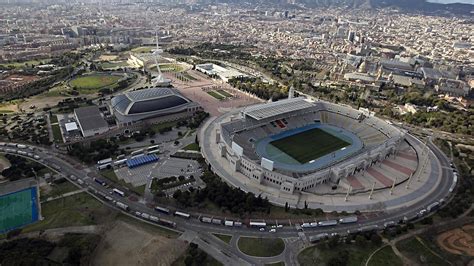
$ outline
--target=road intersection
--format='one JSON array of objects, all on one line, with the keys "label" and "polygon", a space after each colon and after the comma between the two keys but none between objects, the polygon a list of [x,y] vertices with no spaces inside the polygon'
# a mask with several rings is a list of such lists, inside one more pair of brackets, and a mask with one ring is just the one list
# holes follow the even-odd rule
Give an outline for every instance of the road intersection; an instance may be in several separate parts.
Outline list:
[{"label": "road intersection", "polygon": [[[33,154],[39,156],[39,159],[30,158],[56,171],[77,186],[93,196],[109,207],[116,208],[114,202],[121,202],[129,206],[127,214],[138,219],[144,220],[132,214],[136,212],[147,213],[170,220],[176,223],[176,231],[185,232],[184,237],[188,240],[200,244],[215,257],[224,261],[242,264],[260,264],[266,260],[258,260],[241,253],[235,246],[224,245],[216,238],[211,235],[212,233],[253,237],[276,237],[285,239],[288,247],[288,241],[293,242],[301,240],[304,246],[308,244],[302,240],[321,233],[337,233],[341,235],[351,232],[356,232],[362,228],[369,226],[377,225],[379,229],[383,229],[383,224],[388,221],[398,222],[405,217],[411,217],[432,202],[450,198],[449,190],[453,182],[453,173],[448,158],[432,143],[428,141],[428,146],[441,165],[440,182],[430,193],[429,200],[416,203],[408,208],[399,209],[369,218],[360,218],[358,222],[353,224],[341,224],[330,227],[316,227],[299,231],[296,226],[287,226],[278,229],[276,233],[271,234],[266,231],[262,232],[253,228],[245,226],[239,227],[231,227],[202,223],[198,218],[198,214],[193,213],[190,219],[184,219],[177,216],[160,214],[154,210],[152,204],[142,201],[137,201],[111,193],[112,187],[103,186],[94,181],[93,177],[97,175],[96,171],[85,167],[68,156],[43,147],[28,146]],[[292,265],[296,260],[295,250],[288,248],[287,249],[279,258]],[[6,144],[2,152],[18,154],[12,149],[8,152],[6,148],[15,144]],[[102,195],[106,195],[113,200],[107,200]],[[113,185],[117,188],[122,188],[117,184]],[[299,224],[295,220],[292,224]],[[234,236],[233,241],[236,241]]]}]

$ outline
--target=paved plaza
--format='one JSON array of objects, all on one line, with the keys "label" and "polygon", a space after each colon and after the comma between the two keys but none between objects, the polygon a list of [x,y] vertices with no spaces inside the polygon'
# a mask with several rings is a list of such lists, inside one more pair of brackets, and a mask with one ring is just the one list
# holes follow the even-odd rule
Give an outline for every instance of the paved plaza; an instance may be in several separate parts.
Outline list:
[{"label": "paved plaza", "polygon": [[197,161],[184,159],[174,158],[169,158],[158,162],[146,165],[131,169],[125,166],[120,168],[116,170],[116,174],[118,178],[122,180],[135,186],[141,186],[147,184],[149,179],[152,177],[161,179],[162,178],[173,176],[183,176],[188,177],[192,175],[196,177],[201,175]]}]

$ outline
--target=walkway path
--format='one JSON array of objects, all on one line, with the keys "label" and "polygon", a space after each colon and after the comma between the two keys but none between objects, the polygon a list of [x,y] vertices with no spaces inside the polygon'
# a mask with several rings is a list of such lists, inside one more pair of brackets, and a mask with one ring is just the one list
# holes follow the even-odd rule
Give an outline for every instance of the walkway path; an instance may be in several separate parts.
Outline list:
[{"label": "walkway path", "polygon": [[[448,225],[452,227],[456,227],[465,223],[474,222],[474,217],[468,217],[469,213],[474,210],[474,205],[473,203],[469,209],[468,209],[461,215],[457,218],[453,220],[444,221],[432,226],[421,228],[395,238],[391,240],[383,239],[386,244],[375,251],[370,255],[365,265],[367,266],[372,256],[376,254],[379,250],[386,246],[391,246],[394,252],[402,261],[406,265],[419,265],[407,257],[402,253],[398,249],[396,245],[399,242],[407,239],[412,237],[416,237],[419,235],[428,231],[431,231],[437,228],[441,228]],[[433,253],[435,255],[439,257],[444,260],[444,259],[437,254]],[[432,252],[430,248],[426,247],[426,248]],[[421,241],[420,243],[424,245]]]},{"label": "walkway path", "polygon": [[43,203],[51,201],[63,198],[77,194],[81,193],[87,190],[87,189],[83,188],[85,189],[81,189],[65,193],[59,196],[55,197],[49,197],[45,200],[40,202]]}]

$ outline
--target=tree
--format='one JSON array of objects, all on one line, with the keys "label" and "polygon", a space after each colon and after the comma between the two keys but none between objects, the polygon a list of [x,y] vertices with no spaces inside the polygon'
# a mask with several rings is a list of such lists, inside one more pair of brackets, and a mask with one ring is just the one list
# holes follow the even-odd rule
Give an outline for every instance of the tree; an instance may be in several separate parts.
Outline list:
[{"label": "tree", "polygon": [[362,235],[358,235],[355,239],[357,245],[361,247],[365,247],[367,243],[367,239]]},{"label": "tree", "polygon": [[375,245],[377,246],[381,244],[382,243],[382,239],[377,233],[373,233],[375,234],[372,234],[371,238],[371,242]]},{"label": "tree", "polygon": [[289,206],[287,201],[285,204],[285,212],[288,212]]}]

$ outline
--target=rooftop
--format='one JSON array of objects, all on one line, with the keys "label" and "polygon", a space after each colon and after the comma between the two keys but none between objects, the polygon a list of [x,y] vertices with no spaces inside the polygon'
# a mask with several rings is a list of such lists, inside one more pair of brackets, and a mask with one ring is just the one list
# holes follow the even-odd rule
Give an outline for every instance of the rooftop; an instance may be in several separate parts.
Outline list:
[{"label": "rooftop", "polygon": [[89,106],[87,107],[83,107],[75,109],[74,111],[77,118],[82,131],[86,131],[96,129],[108,127],[107,123],[102,116],[98,107],[96,106]]},{"label": "rooftop", "polygon": [[260,120],[272,117],[278,115],[291,112],[308,108],[313,106],[312,103],[307,101],[301,97],[297,97],[299,98],[286,99],[274,102],[256,105],[248,107],[243,110],[244,115],[247,116],[254,118],[252,119]]}]

